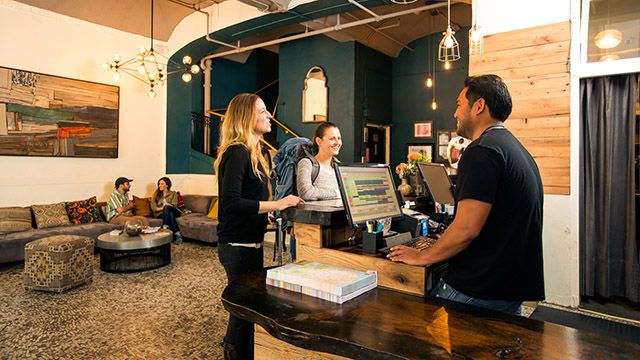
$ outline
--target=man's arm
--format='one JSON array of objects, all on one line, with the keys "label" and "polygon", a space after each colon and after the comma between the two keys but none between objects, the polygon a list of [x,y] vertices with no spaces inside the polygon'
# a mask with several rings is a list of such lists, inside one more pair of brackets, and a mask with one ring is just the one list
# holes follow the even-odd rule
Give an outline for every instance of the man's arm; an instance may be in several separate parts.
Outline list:
[{"label": "man's arm", "polygon": [[419,251],[415,249],[400,245],[392,247],[390,254],[386,257],[395,262],[403,262],[412,265],[430,265],[450,258],[465,249],[480,232],[484,225],[491,210],[492,204],[477,200],[471,199],[464,199],[459,202],[457,206],[456,216],[454,220],[438,241],[430,248],[423,251]]}]

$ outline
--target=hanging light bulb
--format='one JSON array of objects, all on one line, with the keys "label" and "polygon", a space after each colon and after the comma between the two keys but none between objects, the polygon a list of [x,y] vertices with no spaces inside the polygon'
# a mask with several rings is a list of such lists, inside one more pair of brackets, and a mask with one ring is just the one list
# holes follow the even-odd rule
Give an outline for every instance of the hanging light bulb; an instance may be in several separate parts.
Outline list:
[{"label": "hanging light bulb", "polygon": [[445,61],[444,64],[444,68],[447,70],[449,70],[451,66],[450,62],[449,61]]},{"label": "hanging light bulb", "polygon": [[458,41],[456,40],[454,35],[455,33],[452,29],[450,23],[450,0],[448,0],[448,14],[447,18],[448,24],[446,30],[443,34],[444,36],[440,42],[438,49],[438,59],[440,62],[453,61],[460,59],[460,53]]},{"label": "hanging light bulb", "polygon": [[141,65],[139,65],[137,69],[138,73],[143,74],[145,74],[146,70],[146,68],[143,62]]},{"label": "hanging light bulb", "polygon": [[480,28],[477,24],[478,11],[477,10],[476,2],[472,2],[472,25],[469,31],[469,55],[481,55],[483,51],[483,35]]},{"label": "hanging light bulb", "polygon": [[106,71],[110,70],[110,64],[105,62],[104,64],[103,62],[103,66],[102,64],[104,70],[108,70]]},{"label": "hanging light bulb", "polygon": [[115,72],[114,70],[113,77],[115,81],[119,81],[120,79],[120,74],[118,70],[116,70]]},{"label": "hanging light bulb", "polygon": [[435,100],[436,99],[433,99],[431,105],[432,110],[436,110],[437,108],[437,104]]},{"label": "hanging light bulb", "polygon": [[117,63],[118,62],[121,60],[120,55],[116,53],[116,54],[113,55],[113,61]]},{"label": "hanging light bulb", "polygon": [[157,94],[154,90],[152,86],[148,92],[148,95],[151,99],[155,98]]},{"label": "hanging light bulb", "polygon": [[431,88],[433,84],[432,78],[430,77],[428,77],[426,81],[426,86],[427,88]]},{"label": "hanging light bulb", "polygon": [[182,80],[185,82],[190,82],[192,79],[192,75],[190,73],[186,72],[182,75]]}]

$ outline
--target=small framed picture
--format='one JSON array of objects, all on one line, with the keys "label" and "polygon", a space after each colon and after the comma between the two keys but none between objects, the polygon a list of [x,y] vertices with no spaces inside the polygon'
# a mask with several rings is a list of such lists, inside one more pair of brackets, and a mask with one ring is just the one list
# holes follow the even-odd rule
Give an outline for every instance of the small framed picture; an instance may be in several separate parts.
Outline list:
[{"label": "small framed picture", "polygon": [[417,138],[432,138],[433,136],[433,121],[429,120],[427,121],[423,121],[415,122],[414,125],[414,137]]},{"label": "small framed picture", "polygon": [[447,160],[447,150],[448,146],[446,145],[439,145],[438,148],[438,161],[442,162],[446,162]]},{"label": "small framed picture", "polygon": [[433,145],[429,144],[407,144],[407,155],[414,152],[420,153],[422,156],[426,156],[431,160],[429,161],[433,161]]},{"label": "small framed picture", "polygon": [[445,130],[443,131],[438,131],[438,146],[444,146],[448,145],[448,144],[451,139],[451,131],[449,130]]}]

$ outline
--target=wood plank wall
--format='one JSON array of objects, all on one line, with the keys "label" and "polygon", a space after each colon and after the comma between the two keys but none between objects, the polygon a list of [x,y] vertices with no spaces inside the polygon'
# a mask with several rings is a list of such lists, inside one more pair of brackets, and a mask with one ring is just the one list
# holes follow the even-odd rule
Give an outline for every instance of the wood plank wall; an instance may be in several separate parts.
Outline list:
[{"label": "wood plank wall", "polygon": [[570,194],[570,76],[568,67],[570,44],[570,22],[565,22],[484,36],[484,54],[470,57],[469,74],[473,75],[493,73],[499,75],[507,84],[513,100],[513,111],[505,125],[522,143],[534,157],[540,169],[545,194]]}]

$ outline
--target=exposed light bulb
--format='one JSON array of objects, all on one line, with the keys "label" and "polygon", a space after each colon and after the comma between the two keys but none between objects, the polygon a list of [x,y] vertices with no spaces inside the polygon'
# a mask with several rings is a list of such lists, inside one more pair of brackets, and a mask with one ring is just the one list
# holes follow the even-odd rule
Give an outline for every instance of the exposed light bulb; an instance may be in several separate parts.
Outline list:
[{"label": "exposed light bulb", "polygon": [[141,61],[145,60],[144,59],[144,54],[142,53],[138,53],[136,56],[136,60]]},{"label": "exposed light bulb", "polygon": [[190,73],[186,72],[182,75],[182,80],[185,82],[190,82],[192,79],[192,75]]},{"label": "exposed light bulb", "polygon": [[110,68],[110,64],[109,64],[105,62],[102,66],[103,66],[104,70],[107,70],[107,72]]},{"label": "exposed light bulb", "polygon": [[452,34],[448,31],[447,31],[444,43],[444,46],[449,49],[453,47],[454,43]]},{"label": "exposed light bulb", "polygon": [[148,93],[149,98],[153,98],[152,99],[156,97],[157,93],[155,92],[153,88],[151,88]]},{"label": "exposed light bulb", "polygon": [[149,80],[151,81],[155,81],[156,79],[156,73],[152,72],[149,72],[148,75]]},{"label": "exposed light bulb", "polygon": [[481,32],[475,24],[474,27],[471,28],[469,32],[469,37],[472,43],[479,43],[482,39],[482,34]]},{"label": "exposed light bulb", "polygon": [[190,65],[192,61],[192,59],[189,55],[185,55],[182,59],[183,64],[186,65]]},{"label": "exposed light bulb", "polygon": [[115,62],[119,62],[121,60],[120,55],[116,53],[116,54],[113,55],[113,59]]},{"label": "exposed light bulb", "polygon": [[162,71],[164,67],[163,68],[163,64],[159,63],[156,64],[158,71]]},{"label": "exposed light bulb", "polygon": [[436,110],[437,108],[437,104],[435,100],[433,100],[431,104],[431,106],[432,110]]},{"label": "exposed light bulb", "polygon": [[450,69],[451,65],[449,61],[447,60],[446,62],[445,60],[444,67],[447,71],[448,70]]},{"label": "exposed light bulb", "polygon": [[115,81],[119,81],[120,79],[120,74],[118,70],[116,70],[115,72],[114,70],[113,77]]},{"label": "exposed light bulb", "polygon": [[144,64],[142,64],[138,66],[137,71],[141,74],[145,74],[146,72],[146,66],[145,68]]},{"label": "exposed light bulb", "polygon": [[190,68],[191,73],[196,74],[198,74],[200,72],[200,68],[199,66],[194,64]]},{"label": "exposed light bulb", "polygon": [[600,32],[595,36],[594,41],[597,47],[601,49],[609,49],[617,47],[621,43],[622,39],[622,33],[615,29],[608,29]]},{"label": "exposed light bulb", "polygon": [[433,84],[432,78],[430,77],[428,77],[426,81],[426,86],[427,88],[431,88]]},{"label": "exposed light bulb", "polygon": [[149,56],[149,61],[152,62],[156,62],[156,58],[154,54],[152,52]]}]

